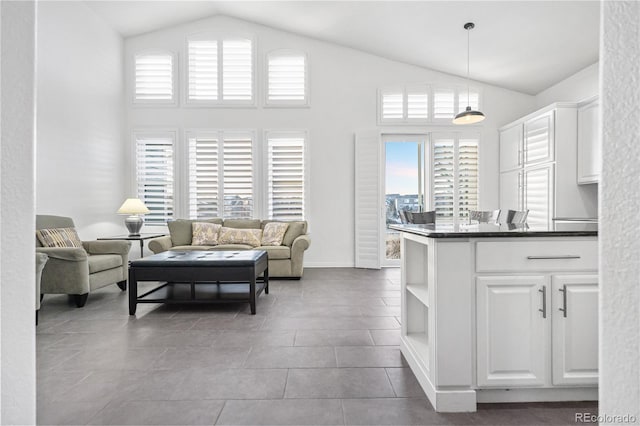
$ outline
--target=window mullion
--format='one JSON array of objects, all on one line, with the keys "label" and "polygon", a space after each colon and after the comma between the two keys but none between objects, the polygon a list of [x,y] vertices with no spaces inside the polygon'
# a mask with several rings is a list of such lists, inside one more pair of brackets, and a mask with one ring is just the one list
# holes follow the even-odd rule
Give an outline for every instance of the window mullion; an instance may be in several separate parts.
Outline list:
[{"label": "window mullion", "polygon": [[224,76],[223,75],[223,41],[224,40],[220,39],[216,41],[218,46],[217,53],[217,59],[218,57],[217,63],[218,77],[217,81],[218,93],[218,102],[224,101],[223,84],[223,80]]},{"label": "window mullion", "polygon": [[218,144],[217,149],[218,147],[218,216],[222,218],[224,217],[224,135],[222,131],[217,132]]},{"label": "window mullion", "polygon": [[408,120],[408,92],[406,86],[403,90],[403,121],[406,123]]},{"label": "window mullion", "polygon": [[460,135],[455,133],[454,138],[453,149],[453,174],[454,178],[453,193],[453,217],[454,221],[459,219],[460,206],[459,205],[459,195],[460,191],[459,184],[460,186],[459,173],[460,158],[459,155],[459,145]]}]

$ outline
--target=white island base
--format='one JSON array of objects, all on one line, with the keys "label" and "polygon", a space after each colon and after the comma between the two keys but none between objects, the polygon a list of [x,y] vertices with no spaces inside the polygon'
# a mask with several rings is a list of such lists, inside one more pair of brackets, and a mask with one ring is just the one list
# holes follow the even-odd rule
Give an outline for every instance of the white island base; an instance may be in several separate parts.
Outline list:
[{"label": "white island base", "polygon": [[399,226],[394,228],[402,231],[401,351],[436,411],[443,412],[474,412],[477,403],[597,400],[598,366],[598,325],[597,237],[579,235],[510,237],[510,232],[503,236],[460,238],[426,236]]}]

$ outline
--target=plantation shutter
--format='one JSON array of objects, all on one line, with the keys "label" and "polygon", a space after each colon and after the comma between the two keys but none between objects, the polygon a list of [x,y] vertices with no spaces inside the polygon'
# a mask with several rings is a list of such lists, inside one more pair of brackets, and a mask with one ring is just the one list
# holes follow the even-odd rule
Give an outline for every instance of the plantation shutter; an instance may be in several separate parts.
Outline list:
[{"label": "plantation shutter", "polygon": [[444,221],[449,221],[453,220],[455,213],[454,207],[455,201],[455,173],[454,169],[455,149],[453,138],[434,138],[433,145],[433,186],[434,208],[436,212],[437,220]]},{"label": "plantation shutter", "polygon": [[403,120],[404,116],[404,103],[403,99],[404,97],[402,91],[394,92],[396,91],[383,91],[381,94],[382,119],[386,121],[398,121]]},{"label": "plantation shutter", "polygon": [[455,91],[452,89],[446,89],[436,88],[434,91],[434,111],[433,118],[436,120],[451,120],[455,115]]},{"label": "plantation shutter", "polygon": [[468,218],[469,210],[478,210],[478,139],[460,139],[458,151],[458,203],[459,206],[458,217],[464,218]]},{"label": "plantation shutter", "polygon": [[189,217],[193,219],[201,218],[220,217],[219,194],[219,157],[218,152],[219,148],[218,137],[214,134],[208,135],[188,136],[189,153],[188,157],[189,189],[188,195],[189,199]]},{"label": "plantation shutter", "polygon": [[413,88],[407,89],[407,118],[417,120],[428,120],[429,116],[429,101],[428,90],[425,86],[424,88]]},{"label": "plantation shutter", "polygon": [[175,135],[171,133],[157,134],[138,133],[134,135],[136,146],[136,177],[138,198],[151,210],[145,217],[145,221],[150,224],[164,224],[173,217],[174,171],[174,149]]},{"label": "plantation shutter", "polygon": [[222,80],[222,96],[224,100],[232,100],[251,101],[253,98],[253,64],[252,41],[247,39],[232,39],[230,40],[224,40],[222,44],[223,53]]},{"label": "plantation shutter", "polygon": [[383,218],[384,204],[381,195],[381,178],[379,170],[380,164],[380,134],[376,131],[369,131],[356,134],[355,141],[355,268],[366,268],[381,269],[381,226]]},{"label": "plantation shutter", "polygon": [[223,215],[226,218],[249,218],[253,217],[254,200],[253,187],[253,139],[250,135],[236,134],[224,134],[223,139],[223,192],[224,196]]},{"label": "plantation shutter", "polygon": [[285,136],[267,136],[268,148],[268,211],[269,219],[286,220],[304,220],[304,215],[305,182],[304,175],[305,164],[304,160],[305,138],[304,134]]},{"label": "plantation shutter", "polygon": [[170,54],[140,54],[135,56],[135,101],[152,102],[172,102],[174,99],[173,82],[173,56]]},{"label": "plantation shutter", "polygon": [[306,101],[306,71],[305,56],[302,54],[280,54],[274,53],[268,57],[267,84],[267,100],[276,102],[289,101],[295,101],[302,102]]},{"label": "plantation shutter", "polygon": [[193,101],[213,101],[218,99],[218,42],[215,40],[188,40],[188,100]]}]

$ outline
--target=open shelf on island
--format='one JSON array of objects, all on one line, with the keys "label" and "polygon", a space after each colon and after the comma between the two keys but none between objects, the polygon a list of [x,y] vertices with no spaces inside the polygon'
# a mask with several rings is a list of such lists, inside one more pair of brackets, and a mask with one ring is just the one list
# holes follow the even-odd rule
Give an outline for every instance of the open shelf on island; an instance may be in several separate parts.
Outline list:
[{"label": "open shelf on island", "polygon": [[428,290],[426,286],[416,284],[406,285],[406,290],[414,296],[423,304],[427,307],[429,307],[428,296]]},{"label": "open shelf on island", "polygon": [[429,349],[428,338],[425,333],[408,333],[406,337],[407,340],[414,350],[420,354],[423,358],[425,365],[428,366],[428,361]]}]

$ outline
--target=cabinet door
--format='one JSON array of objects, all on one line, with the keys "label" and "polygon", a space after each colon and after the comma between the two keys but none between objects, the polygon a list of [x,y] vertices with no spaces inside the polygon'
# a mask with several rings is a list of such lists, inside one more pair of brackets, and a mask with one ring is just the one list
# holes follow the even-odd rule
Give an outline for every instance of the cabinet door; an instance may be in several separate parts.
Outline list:
[{"label": "cabinet door", "polygon": [[500,201],[499,205],[501,209],[521,210],[522,202],[522,180],[523,176],[521,171],[517,170],[515,170],[508,172],[500,173]]},{"label": "cabinet door", "polygon": [[552,345],[553,385],[598,385],[598,275],[569,275],[559,276],[552,276]]},{"label": "cabinet door", "polygon": [[497,277],[478,277],[477,282],[477,361],[478,387],[541,386],[547,384],[549,349],[549,324],[547,307],[547,295],[546,280],[544,276],[501,276]]},{"label": "cabinet door", "polygon": [[581,107],[578,111],[578,149],[577,180],[579,184],[597,183],[600,178],[602,157],[601,146],[601,138],[599,122],[599,102],[596,100]]},{"label": "cabinet door", "polygon": [[553,185],[554,179],[553,173],[554,169],[552,164],[536,168],[524,170],[524,183],[523,200],[524,208],[529,210],[527,222],[531,227],[546,227],[550,226],[553,215],[553,209],[554,189]]},{"label": "cabinet door", "polygon": [[554,160],[554,111],[550,111],[537,117],[526,121],[524,125],[524,161],[525,165],[529,165],[547,162]]},{"label": "cabinet door", "polygon": [[506,129],[500,132],[500,172],[516,169],[522,165],[523,133],[523,129],[522,125],[516,125],[516,126]]}]

